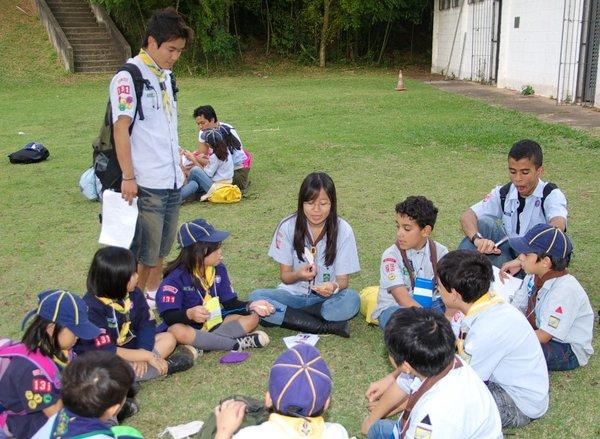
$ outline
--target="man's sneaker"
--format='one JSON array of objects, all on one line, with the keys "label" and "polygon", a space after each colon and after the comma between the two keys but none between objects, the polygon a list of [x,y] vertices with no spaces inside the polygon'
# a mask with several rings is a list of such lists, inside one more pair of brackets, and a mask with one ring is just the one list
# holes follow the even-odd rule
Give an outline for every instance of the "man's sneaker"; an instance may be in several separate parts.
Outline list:
[{"label": "man's sneaker", "polygon": [[190,349],[180,349],[179,351],[174,353],[166,359],[168,366],[167,375],[169,375],[180,372],[185,371],[191,368],[194,364],[194,356]]},{"label": "man's sneaker", "polygon": [[122,423],[125,419],[130,417],[134,415],[139,412],[139,407],[135,399],[131,398],[127,398],[117,415],[117,419],[119,423]]},{"label": "man's sneaker", "polygon": [[258,348],[263,347],[269,344],[270,340],[267,334],[263,331],[255,331],[243,337],[236,338],[237,344],[237,349],[235,346],[234,349],[238,350],[242,350],[250,348]]}]

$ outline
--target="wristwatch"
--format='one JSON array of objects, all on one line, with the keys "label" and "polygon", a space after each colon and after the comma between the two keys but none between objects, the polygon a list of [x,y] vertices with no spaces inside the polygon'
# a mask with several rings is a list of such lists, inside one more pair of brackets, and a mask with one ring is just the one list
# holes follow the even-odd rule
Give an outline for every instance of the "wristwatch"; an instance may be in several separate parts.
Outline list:
[{"label": "wristwatch", "polygon": [[471,243],[474,244],[475,239],[482,239],[483,237],[480,232],[475,233],[470,239]]}]

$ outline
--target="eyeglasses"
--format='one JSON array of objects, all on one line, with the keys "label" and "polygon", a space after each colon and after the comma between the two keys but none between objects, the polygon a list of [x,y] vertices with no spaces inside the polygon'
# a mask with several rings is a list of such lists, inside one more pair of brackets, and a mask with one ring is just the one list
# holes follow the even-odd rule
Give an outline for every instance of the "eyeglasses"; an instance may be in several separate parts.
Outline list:
[{"label": "eyeglasses", "polygon": [[331,204],[330,202],[318,202],[311,201],[307,202],[303,202],[304,206],[310,209],[314,209],[323,210],[330,208]]}]

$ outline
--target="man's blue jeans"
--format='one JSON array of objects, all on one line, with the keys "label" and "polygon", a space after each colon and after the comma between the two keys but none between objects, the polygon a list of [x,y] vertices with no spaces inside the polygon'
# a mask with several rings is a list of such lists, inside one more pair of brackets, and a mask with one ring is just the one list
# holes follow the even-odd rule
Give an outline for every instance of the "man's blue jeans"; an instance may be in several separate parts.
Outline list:
[{"label": "man's blue jeans", "polygon": [[375,422],[370,428],[367,435],[367,439],[388,439],[392,438],[393,430],[396,422],[388,419],[383,419]]},{"label": "man's blue jeans", "polygon": [[571,345],[567,343],[561,343],[551,339],[548,343],[542,343],[541,345],[547,364],[548,371],[563,371],[572,370],[580,366],[577,358],[571,347]]},{"label": "man's blue jeans", "polygon": [[[485,215],[478,219],[478,225],[479,233],[485,238],[497,242],[506,237],[506,235],[501,220],[487,215]],[[502,254],[498,255],[490,254],[486,255],[494,266],[500,268],[503,264],[516,258],[516,256],[507,241],[499,246]],[[471,242],[469,238],[465,237],[458,246],[458,249],[476,251],[475,245]]]},{"label": "man's blue jeans", "polygon": [[267,317],[263,318],[264,321],[276,325],[281,325],[283,321],[286,308],[289,306],[296,309],[304,308],[322,303],[321,314],[322,318],[328,321],[345,321],[354,317],[358,312],[360,308],[360,299],[358,294],[355,290],[347,289],[341,290],[337,293],[327,298],[325,298],[313,293],[302,295],[293,294],[284,289],[277,288],[275,289],[259,289],[252,292],[249,297],[249,301],[262,300],[266,300],[275,306],[277,312]]},{"label": "man's blue jeans", "polygon": [[[378,317],[378,324],[381,329],[384,330],[389,320],[394,312],[402,308],[400,305],[392,305],[384,310]],[[430,309],[440,312],[442,314],[444,314],[446,308],[441,298],[442,297],[437,297],[433,302]]]}]

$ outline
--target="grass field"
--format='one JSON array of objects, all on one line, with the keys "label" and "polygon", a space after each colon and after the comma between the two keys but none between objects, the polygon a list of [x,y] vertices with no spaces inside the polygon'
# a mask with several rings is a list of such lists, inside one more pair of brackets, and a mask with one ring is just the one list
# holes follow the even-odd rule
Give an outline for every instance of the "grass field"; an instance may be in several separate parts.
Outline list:
[{"label": "grass field", "polygon": [[[362,270],[350,283],[356,290],[378,282],[379,255],[394,240],[394,204],[412,193],[431,198],[440,210],[433,238],[454,249],[461,238],[458,218],[464,209],[485,195],[493,185],[507,182],[506,153],[511,143],[522,138],[536,138],[545,149],[546,179],[558,183],[569,199],[569,231],[576,248],[571,270],[587,290],[595,310],[600,307],[599,275],[597,268],[600,240],[597,230],[597,210],[600,203],[600,140],[559,125],[548,125],[519,112],[493,108],[476,101],[441,92],[425,84],[408,80],[406,93],[394,92],[395,76],[392,72],[341,70],[318,73],[310,70],[234,77],[180,78],[180,144],[191,149],[197,136],[191,114],[196,105],[211,103],[222,120],[233,123],[255,157],[249,198],[236,205],[187,204],[182,207],[180,221],[203,217],[233,234],[222,250],[236,289],[243,298],[254,288],[275,286],[279,269],[266,255],[275,224],[294,209],[297,191],[303,177],[314,169],[329,172],[338,186],[339,213],[355,228]],[[68,77],[52,66],[46,73],[8,77],[8,87],[0,87],[0,155],[4,156],[32,140],[42,141],[52,152],[48,162],[26,166],[12,166],[6,158],[0,161],[0,306],[0,334],[19,338],[21,317],[34,306],[37,291],[60,287],[83,293],[88,265],[97,246],[99,205],[83,199],[77,187],[78,177],[91,161],[91,143],[103,116],[109,77]],[[167,426],[205,418],[222,397],[238,392],[259,397],[265,392],[269,366],[284,347],[281,338],[291,332],[269,328],[272,342],[267,348],[253,351],[249,361],[237,366],[219,366],[217,353],[206,354],[192,370],[143,387],[139,399],[143,410],[129,422],[151,438]],[[334,373],[334,396],[329,418],[346,426],[355,435],[366,412],[363,395],[369,383],[389,372],[380,329],[369,327],[359,315],[351,323],[352,339],[324,336],[318,345]],[[586,368],[551,376],[551,405],[547,416],[523,429],[506,433],[520,437],[600,437],[598,402],[600,395],[599,355],[594,355]],[[596,323],[594,348],[600,350]]]}]

